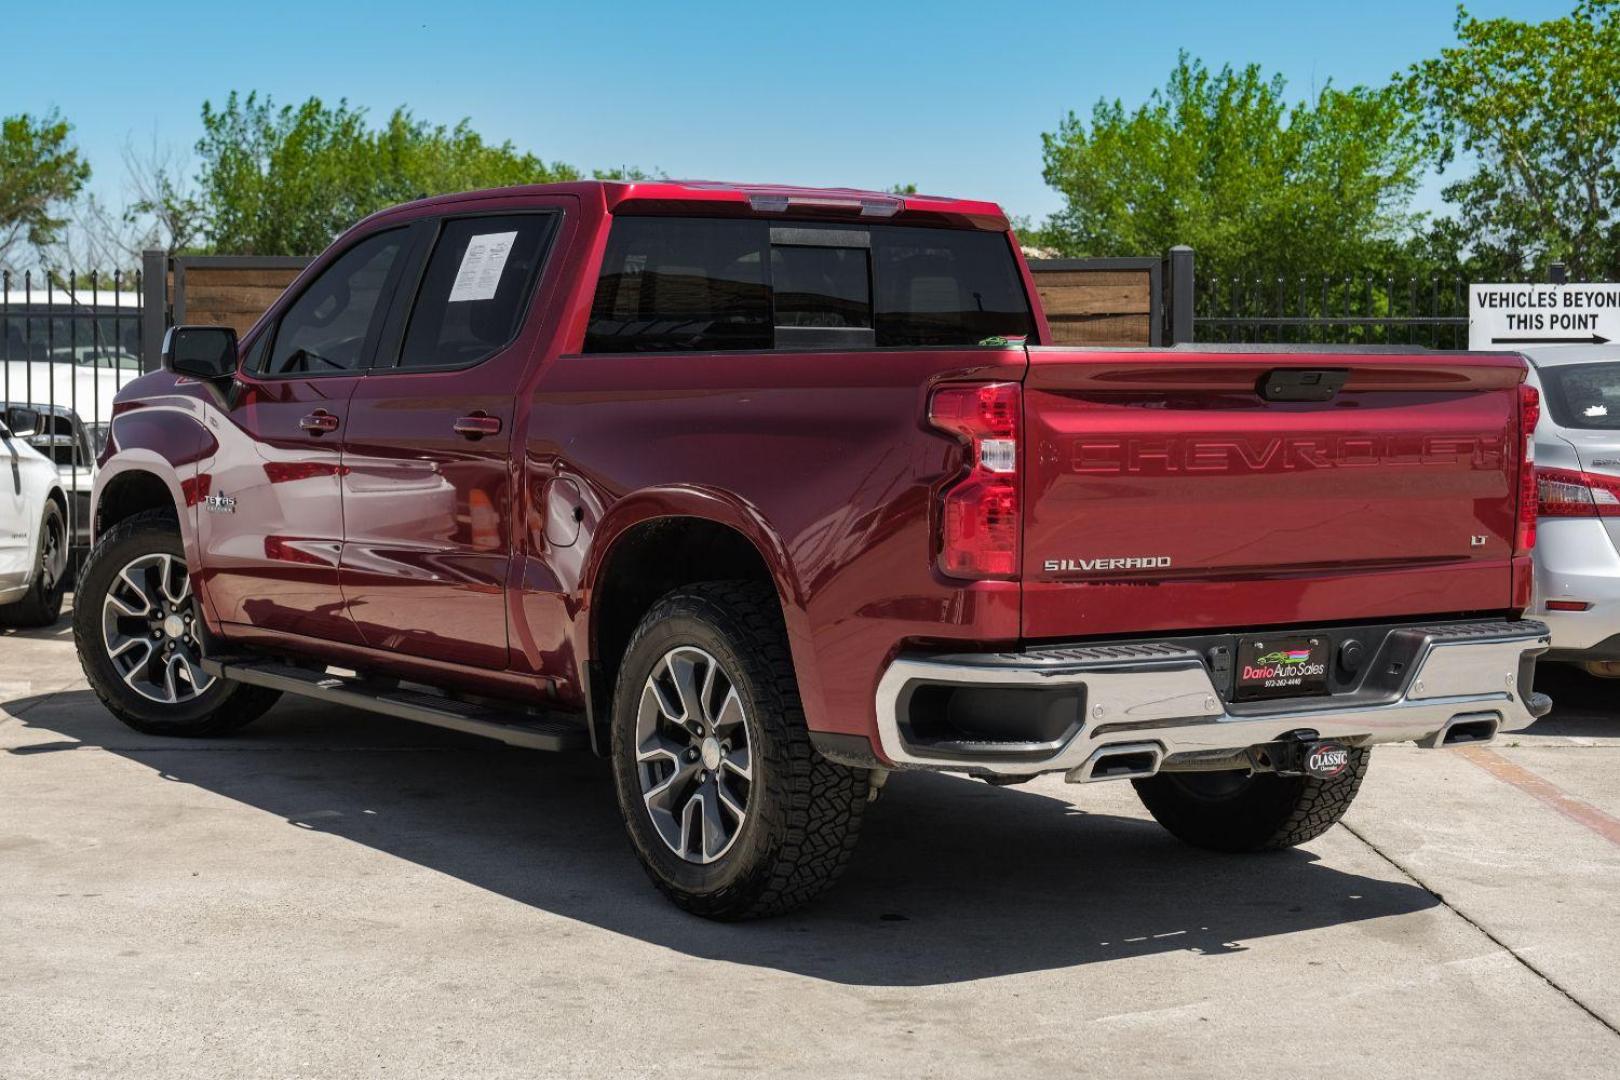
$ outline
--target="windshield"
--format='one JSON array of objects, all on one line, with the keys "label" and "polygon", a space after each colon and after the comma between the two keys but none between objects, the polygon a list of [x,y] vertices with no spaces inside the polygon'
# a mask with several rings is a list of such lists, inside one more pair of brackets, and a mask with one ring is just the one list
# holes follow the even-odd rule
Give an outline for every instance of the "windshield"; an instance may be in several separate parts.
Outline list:
[{"label": "windshield", "polygon": [[1538,367],[1549,412],[1557,423],[1564,427],[1580,429],[1620,429],[1620,362],[1599,363]]}]

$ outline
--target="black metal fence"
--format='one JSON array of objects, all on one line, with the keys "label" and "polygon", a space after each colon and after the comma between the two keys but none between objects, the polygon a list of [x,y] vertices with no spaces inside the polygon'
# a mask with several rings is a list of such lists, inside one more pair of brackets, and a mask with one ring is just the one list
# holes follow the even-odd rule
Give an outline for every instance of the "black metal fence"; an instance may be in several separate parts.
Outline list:
[{"label": "black metal fence", "polygon": [[119,389],[143,373],[143,331],[146,327],[142,273],[81,274],[65,272],[0,272],[0,405],[13,421],[30,414],[38,419],[25,440],[56,463],[64,492],[68,495],[70,534],[80,548],[88,541],[90,526],[88,511],[95,463],[109,431],[113,400]]},{"label": "black metal fence", "polygon": [[1408,345],[1444,349],[1467,348],[1469,282],[1452,277],[1379,275],[1264,279],[1239,277],[1223,278],[1200,275],[1196,278],[1193,323],[1194,340],[1204,342],[1381,345]]}]

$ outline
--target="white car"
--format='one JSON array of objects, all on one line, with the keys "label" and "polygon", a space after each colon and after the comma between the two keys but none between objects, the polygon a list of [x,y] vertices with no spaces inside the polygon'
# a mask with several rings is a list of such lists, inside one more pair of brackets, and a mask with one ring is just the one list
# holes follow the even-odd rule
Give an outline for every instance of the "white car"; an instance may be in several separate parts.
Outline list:
[{"label": "white car", "polygon": [[95,366],[88,355],[75,362],[65,355],[60,360],[0,363],[0,407],[19,406],[39,413],[39,422],[27,441],[56,463],[69,501],[68,521],[74,550],[81,553],[87,550],[90,538],[89,500],[93,487],[96,460],[104,447],[111,420],[114,399],[121,388],[142,374],[126,366]]},{"label": "white car", "polygon": [[1526,351],[1531,381],[1541,392],[1541,417],[1536,430],[1535,463],[1538,485],[1537,540],[1534,548],[1535,594],[1531,614],[1550,626],[1553,648],[1543,659],[1581,664],[1592,675],[1620,678],[1620,345],[1596,346],[1549,346]]},{"label": "white car", "polygon": [[25,441],[41,420],[36,410],[11,408],[0,422],[0,547],[0,625],[39,626],[52,624],[59,615],[68,576],[69,544],[67,517],[68,505],[56,464]]}]

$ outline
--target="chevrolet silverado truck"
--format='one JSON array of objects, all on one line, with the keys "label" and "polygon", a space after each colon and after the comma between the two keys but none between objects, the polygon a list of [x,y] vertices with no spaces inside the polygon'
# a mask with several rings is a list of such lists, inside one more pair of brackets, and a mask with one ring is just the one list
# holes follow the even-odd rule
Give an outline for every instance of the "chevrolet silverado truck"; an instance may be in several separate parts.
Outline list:
[{"label": "chevrolet silverado truck", "polygon": [[1233,852],[1292,846],[1320,835],[1345,813],[1379,742],[1448,746],[1527,726],[1551,704],[1531,686],[1546,627],[1519,617],[1530,597],[1536,494],[1529,448],[1538,405],[1517,355],[1263,348],[1056,348],[1006,217],[994,204],[923,196],[687,182],[595,182],[525,187],[428,199],[372,215],[335,242],[249,331],[181,326],[169,332],[163,366],[120,393],[94,493],[97,538],[75,601],[75,637],[89,683],[111,711],[141,732],[216,737],[244,726],[286,692],[543,749],[588,748],[608,757],[631,845],[656,886],[685,910],[727,920],[784,912],[826,889],[849,857],[867,807],[893,770],[936,769],[1011,784],[1054,771],[1077,783],[1130,779],[1154,818],[1188,843]]}]

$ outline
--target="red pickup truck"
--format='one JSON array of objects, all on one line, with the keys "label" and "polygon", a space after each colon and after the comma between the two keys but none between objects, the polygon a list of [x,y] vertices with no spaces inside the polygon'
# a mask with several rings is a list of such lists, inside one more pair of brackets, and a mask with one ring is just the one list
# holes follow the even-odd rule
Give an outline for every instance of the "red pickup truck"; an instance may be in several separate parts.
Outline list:
[{"label": "red pickup truck", "polygon": [[75,600],[75,635],[89,683],[114,714],[141,731],[216,736],[243,726],[289,692],[547,749],[587,747],[610,757],[628,836],[655,884],[683,908],[718,919],[781,913],[823,890],[850,856],[865,808],[894,769],[944,769],[1007,784],[1056,770],[1075,783],[1130,778],[1153,816],[1187,842],[1234,852],[1292,845],[1319,835],[1343,814],[1362,780],[1371,744],[1409,739],[1434,748],[1524,727],[1551,705],[1531,684],[1546,628],[1519,617],[1529,597],[1535,507],[1528,444],[1538,405],[1517,356],[1386,350],[1055,348],[1006,217],[992,204],[933,197],[727,184],[613,182],[517,188],[425,200],[368,217],[318,258],[240,341],[228,328],[176,327],[165,345],[165,366],[120,393],[95,492],[96,544]]}]

